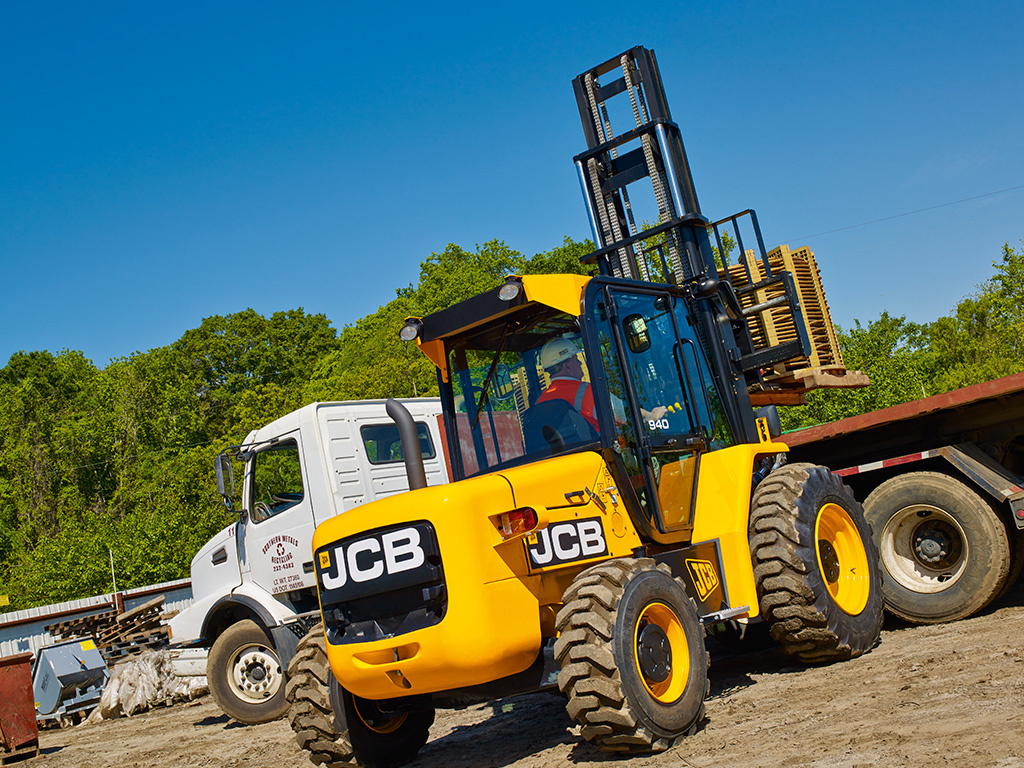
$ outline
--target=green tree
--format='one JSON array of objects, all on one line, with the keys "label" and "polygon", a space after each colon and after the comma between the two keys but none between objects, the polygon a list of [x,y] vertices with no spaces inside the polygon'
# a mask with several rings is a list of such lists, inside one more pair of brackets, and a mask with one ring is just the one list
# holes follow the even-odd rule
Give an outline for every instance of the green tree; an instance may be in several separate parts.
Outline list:
[{"label": "green tree", "polygon": [[907,322],[904,316],[894,317],[883,311],[881,316],[864,327],[858,319],[849,331],[837,328],[846,367],[851,370],[861,370],[868,374],[872,382],[869,387],[857,389],[822,389],[809,392],[806,405],[782,408],[784,429],[794,429],[835,420],[909,401],[927,394],[922,366],[922,351],[919,347],[920,332],[919,327]]}]

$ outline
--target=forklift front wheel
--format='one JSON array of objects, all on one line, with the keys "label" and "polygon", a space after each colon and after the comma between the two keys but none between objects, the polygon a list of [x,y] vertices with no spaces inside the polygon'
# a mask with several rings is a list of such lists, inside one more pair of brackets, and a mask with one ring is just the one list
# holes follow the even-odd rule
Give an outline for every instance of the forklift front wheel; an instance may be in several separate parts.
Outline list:
[{"label": "forklift front wheel", "polygon": [[288,716],[299,747],[309,752],[310,760],[317,765],[354,763],[369,768],[395,768],[413,760],[426,742],[434,719],[434,708],[429,706],[397,712],[385,711],[378,703],[356,697],[340,686],[332,674],[326,652],[326,643],[322,625],[316,625],[299,643],[289,668],[287,695],[289,705]]},{"label": "forklift front wheel", "polygon": [[652,752],[666,750],[679,738],[694,731],[702,718],[708,688],[707,659],[701,624],[694,603],[667,567],[648,559],[625,558],[608,561],[580,573],[563,596],[564,604],[555,621],[560,635],[554,652],[561,665],[557,684],[568,699],[567,712],[582,725],[581,735],[602,750],[621,752]]},{"label": "forklift front wheel", "polygon": [[867,652],[878,642],[882,621],[882,601],[878,554],[861,507],[843,481],[825,467],[800,462],[775,469],[757,488],[752,499],[749,540],[760,609],[773,637],[791,655],[805,662],[818,663],[852,658]]}]

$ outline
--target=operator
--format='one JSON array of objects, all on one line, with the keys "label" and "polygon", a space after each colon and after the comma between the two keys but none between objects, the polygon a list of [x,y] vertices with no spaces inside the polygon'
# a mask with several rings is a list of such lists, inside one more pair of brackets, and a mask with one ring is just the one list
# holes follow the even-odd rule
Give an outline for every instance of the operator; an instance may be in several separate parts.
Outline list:
[{"label": "operator", "polygon": [[579,348],[571,341],[563,337],[557,337],[544,344],[540,357],[542,367],[547,370],[552,381],[538,399],[538,403],[561,399],[570,403],[597,432],[598,424],[592,387],[588,383],[583,381],[584,373]]},{"label": "operator", "polygon": [[[537,403],[560,399],[566,401],[576,409],[597,432],[598,426],[593,391],[589,383],[583,381],[584,373],[580,350],[574,342],[564,337],[557,337],[545,343],[542,348],[540,357],[542,367],[549,372],[551,382],[538,399]],[[611,402],[616,423],[620,425],[626,421],[625,405],[620,398],[611,394]],[[657,406],[652,412],[641,408],[641,415],[646,420],[659,420],[669,411],[663,406]]]}]

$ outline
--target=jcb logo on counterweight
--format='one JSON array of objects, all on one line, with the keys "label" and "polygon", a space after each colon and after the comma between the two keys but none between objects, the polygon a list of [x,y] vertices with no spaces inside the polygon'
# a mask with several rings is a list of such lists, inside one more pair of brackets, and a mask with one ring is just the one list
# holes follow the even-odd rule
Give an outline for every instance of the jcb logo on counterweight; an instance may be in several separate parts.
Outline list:
[{"label": "jcb logo on counterweight", "polygon": [[701,601],[705,600],[720,584],[716,568],[712,563],[704,560],[686,559],[686,563],[691,579]]},{"label": "jcb logo on counterweight", "polygon": [[527,540],[527,550],[531,568],[542,568],[600,556],[607,554],[607,546],[600,517],[554,523],[538,531]]},{"label": "jcb logo on counterweight", "polygon": [[392,575],[417,568],[425,564],[425,553],[421,543],[420,531],[411,527],[384,533],[379,536],[371,536],[318,553],[321,582],[326,589],[336,589],[344,586],[349,579],[358,583],[375,580],[387,574]]}]

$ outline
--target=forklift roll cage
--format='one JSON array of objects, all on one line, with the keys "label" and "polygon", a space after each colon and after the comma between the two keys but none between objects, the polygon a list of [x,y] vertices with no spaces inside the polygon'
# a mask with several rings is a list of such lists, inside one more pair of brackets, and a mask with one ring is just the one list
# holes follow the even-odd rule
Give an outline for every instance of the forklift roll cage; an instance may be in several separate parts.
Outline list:
[{"label": "forklift roll cage", "polygon": [[[659,458],[683,454],[693,455],[692,478],[699,472],[700,454],[738,442],[758,442],[757,426],[742,377],[731,362],[739,357],[726,313],[717,291],[697,300],[694,288],[600,276],[592,278],[541,275],[511,278],[504,285],[421,320],[417,341],[437,367],[453,476],[457,480],[568,453],[600,451],[633,518],[649,538],[669,544],[689,539],[695,495],[688,497],[688,508],[669,519],[658,499]],[[577,333],[589,374],[599,426],[598,434],[570,441],[539,453],[523,445],[498,444],[509,427],[523,429],[545,386],[540,359],[542,344],[560,335]],[[662,341],[663,356],[645,349],[651,371],[645,383],[671,389],[670,402],[653,402],[638,390],[637,366],[639,353],[632,351],[624,327],[639,315],[655,339]],[[522,373],[503,406],[482,389],[492,387],[500,353],[515,359]],[[672,421],[654,429],[641,406],[673,406]],[[617,418],[612,401],[620,392],[624,413]],[[522,290],[501,291],[510,283],[518,283]],[[467,360],[477,352],[475,366]],[[710,335],[700,329],[719,329]]]}]

